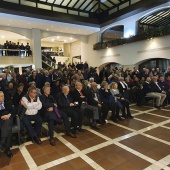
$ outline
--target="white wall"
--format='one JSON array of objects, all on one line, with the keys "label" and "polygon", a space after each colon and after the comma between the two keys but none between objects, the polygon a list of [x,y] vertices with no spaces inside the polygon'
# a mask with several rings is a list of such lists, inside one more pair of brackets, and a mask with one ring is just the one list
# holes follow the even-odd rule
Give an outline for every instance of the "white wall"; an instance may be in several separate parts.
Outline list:
[{"label": "white wall", "polygon": [[70,56],[72,59],[72,57],[81,55],[81,42],[79,41],[77,41],[70,44]]},{"label": "white wall", "polygon": [[82,43],[81,44],[81,51],[82,61],[88,61],[88,63],[92,66],[97,66],[97,67],[105,63],[114,62],[119,63],[127,67],[132,67],[142,61],[153,58],[163,58],[170,59],[170,35],[168,36],[161,37],[150,40],[141,41],[124,45],[113,47],[107,49],[99,50],[93,50],[93,44],[97,43],[99,33],[96,33],[89,36],[88,44]]}]

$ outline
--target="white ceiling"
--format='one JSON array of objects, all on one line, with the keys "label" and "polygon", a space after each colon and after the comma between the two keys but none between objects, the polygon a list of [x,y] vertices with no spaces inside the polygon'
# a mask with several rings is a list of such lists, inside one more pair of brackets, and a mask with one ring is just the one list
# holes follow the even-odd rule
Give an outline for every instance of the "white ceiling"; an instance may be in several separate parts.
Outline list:
[{"label": "white ceiling", "polygon": [[89,35],[96,32],[100,31],[100,28],[86,26],[73,24],[58,22],[46,20],[33,18],[21,16],[8,14],[2,13],[0,13],[0,25],[14,27],[31,29],[34,28],[36,28],[47,31],[58,32],[74,34],[85,35]]},{"label": "white ceiling", "polygon": [[[21,35],[11,32],[3,30],[0,30],[0,45],[2,41],[2,43],[5,43],[6,40],[16,42],[20,40],[29,40],[29,39]],[[63,43],[71,43],[76,41],[78,40],[71,37],[59,36],[55,36],[51,37],[44,38],[40,41],[47,42]]]},{"label": "white ceiling", "polygon": [[71,37],[59,36],[52,36],[54,37],[50,37],[44,38],[41,40],[44,42],[49,42],[62,43],[71,43],[76,41],[78,40]]}]

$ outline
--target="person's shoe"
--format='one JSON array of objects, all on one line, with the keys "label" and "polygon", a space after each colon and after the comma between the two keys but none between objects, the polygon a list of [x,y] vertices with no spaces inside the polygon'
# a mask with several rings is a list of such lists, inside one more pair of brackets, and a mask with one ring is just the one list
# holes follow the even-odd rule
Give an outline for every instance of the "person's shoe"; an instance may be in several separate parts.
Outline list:
[{"label": "person's shoe", "polygon": [[126,119],[128,118],[126,114],[122,114],[122,116],[125,120]]},{"label": "person's shoe", "polygon": [[50,145],[55,146],[55,142],[54,138],[50,138]]},{"label": "person's shoe", "polygon": [[13,155],[10,149],[9,149],[5,151],[6,156],[10,158],[14,157],[13,156]]},{"label": "person's shoe", "polygon": [[161,108],[161,106],[156,106],[154,107],[160,110]]},{"label": "person's shoe", "polygon": [[127,115],[127,117],[132,119],[135,118],[131,115]]},{"label": "person's shoe", "polygon": [[71,137],[72,138],[76,138],[78,137],[74,134],[70,133],[66,133],[66,135]]},{"label": "person's shoe", "polygon": [[116,116],[117,119],[121,121],[122,120],[123,120],[120,116]]},{"label": "person's shoe", "polygon": [[33,144],[34,143],[41,144],[43,142],[36,136],[35,135],[32,139]]},{"label": "person's shoe", "polygon": [[96,123],[91,123],[90,127],[92,128],[90,129],[96,130],[100,130],[100,129],[97,125]]},{"label": "person's shoe", "polygon": [[111,117],[111,120],[116,123],[118,122],[117,118],[115,117]]},{"label": "person's shoe", "polygon": [[80,127],[79,127],[76,129],[80,132],[84,132],[85,130]]}]

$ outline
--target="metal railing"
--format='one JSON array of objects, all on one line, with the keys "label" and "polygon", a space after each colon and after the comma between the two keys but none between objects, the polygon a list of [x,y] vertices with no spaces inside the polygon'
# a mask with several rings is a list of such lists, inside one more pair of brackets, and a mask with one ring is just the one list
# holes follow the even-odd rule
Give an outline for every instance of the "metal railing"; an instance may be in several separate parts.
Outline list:
[{"label": "metal railing", "polygon": [[51,59],[47,57],[45,53],[42,53],[42,61],[50,67],[53,68],[57,68],[57,64],[51,60]]},{"label": "metal railing", "polygon": [[27,50],[13,49],[4,49],[0,48],[0,56],[21,56],[19,57],[31,56],[32,55],[32,51],[31,50]]}]

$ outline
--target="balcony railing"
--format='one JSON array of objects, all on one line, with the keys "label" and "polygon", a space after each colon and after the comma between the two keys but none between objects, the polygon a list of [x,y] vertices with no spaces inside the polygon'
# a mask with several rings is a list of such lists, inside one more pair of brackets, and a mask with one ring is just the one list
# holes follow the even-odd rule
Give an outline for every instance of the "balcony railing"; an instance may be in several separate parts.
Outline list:
[{"label": "balcony railing", "polygon": [[22,58],[26,56],[31,56],[32,55],[32,51],[31,50],[27,50],[13,49],[4,49],[0,48],[0,56],[20,56]]}]

